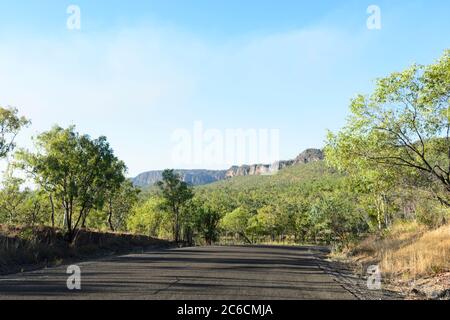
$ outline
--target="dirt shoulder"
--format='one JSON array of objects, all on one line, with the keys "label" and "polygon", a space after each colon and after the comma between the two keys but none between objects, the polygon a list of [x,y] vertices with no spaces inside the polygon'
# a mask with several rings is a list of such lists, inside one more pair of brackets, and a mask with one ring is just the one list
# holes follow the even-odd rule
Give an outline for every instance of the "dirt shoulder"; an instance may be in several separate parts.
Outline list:
[{"label": "dirt shoulder", "polygon": [[399,292],[386,287],[383,283],[379,289],[370,289],[368,282],[368,275],[358,273],[356,266],[350,259],[337,258],[334,254],[328,254],[327,256],[319,259],[317,259],[319,267],[329,274],[333,276],[334,280],[360,300],[404,300],[406,297]]}]

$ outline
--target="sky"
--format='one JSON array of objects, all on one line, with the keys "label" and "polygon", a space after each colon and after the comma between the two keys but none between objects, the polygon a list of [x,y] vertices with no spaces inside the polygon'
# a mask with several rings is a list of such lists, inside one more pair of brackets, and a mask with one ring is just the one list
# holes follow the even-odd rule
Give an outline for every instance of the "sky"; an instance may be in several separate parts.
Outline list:
[{"label": "sky", "polygon": [[[413,63],[428,64],[436,60],[450,44],[450,2],[446,0],[342,1],[330,0],[303,1],[299,0],[218,0],[86,1],[76,0],[0,1],[0,106],[16,106],[21,113],[32,120],[32,125],[18,136],[18,146],[32,149],[31,138],[57,124],[64,127],[74,123],[79,131],[95,137],[105,134],[118,157],[126,162],[130,176],[149,170],[169,168],[192,168],[225,169],[231,164],[242,164],[246,160],[215,158],[214,162],[205,157],[188,156],[182,161],[175,156],[181,132],[184,150],[205,154],[212,141],[225,140],[227,130],[256,130],[260,144],[263,139],[263,132],[277,132],[278,143],[271,144],[279,159],[291,159],[305,148],[323,148],[327,130],[337,131],[345,124],[350,99],[358,93],[371,93],[375,79],[406,68]],[[372,5],[379,7],[381,28],[368,29],[367,20],[374,16],[366,10]],[[68,10],[72,4],[79,8],[80,29],[73,28],[74,11]],[[201,125],[203,132],[201,138],[196,137],[196,130]],[[200,138],[202,147],[194,147]]]}]

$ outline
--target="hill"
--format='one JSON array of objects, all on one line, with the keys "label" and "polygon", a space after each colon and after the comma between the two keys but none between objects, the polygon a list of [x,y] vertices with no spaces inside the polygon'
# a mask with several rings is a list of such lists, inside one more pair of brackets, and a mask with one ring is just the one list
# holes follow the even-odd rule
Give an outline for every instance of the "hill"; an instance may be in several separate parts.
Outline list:
[{"label": "hill", "polygon": [[251,189],[264,189],[268,190],[272,187],[277,187],[286,186],[286,187],[322,181],[328,178],[333,178],[338,175],[334,170],[326,166],[324,161],[320,160],[320,161],[305,163],[299,163],[283,169],[272,175],[262,175],[240,176],[236,176],[232,178],[220,181],[207,185],[198,187],[198,189],[206,190],[223,189],[234,189],[237,191],[241,191]]},{"label": "hill", "polygon": [[[176,170],[176,172],[182,177],[183,181],[195,186],[198,185],[202,185],[225,179],[226,170],[201,170]],[[150,187],[162,179],[162,170],[156,171],[150,171],[142,173],[132,179],[133,184],[138,187]]]}]

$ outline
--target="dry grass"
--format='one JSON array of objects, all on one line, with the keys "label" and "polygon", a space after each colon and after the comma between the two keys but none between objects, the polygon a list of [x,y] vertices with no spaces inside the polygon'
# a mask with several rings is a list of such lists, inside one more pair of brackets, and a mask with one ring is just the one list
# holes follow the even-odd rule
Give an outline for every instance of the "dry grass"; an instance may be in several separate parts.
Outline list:
[{"label": "dry grass", "polygon": [[415,223],[399,223],[393,226],[385,236],[381,237],[374,235],[370,236],[362,241],[355,247],[351,249],[351,255],[363,260],[369,259],[374,261],[376,260],[380,261],[382,259],[384,252],[396,250],[407,245],[412,243],[417,240],[420,236],[426,232],[426,228]]},{"label": "dry grass", "polygon": [[351,250],[351,255],[353,259],[360,267],[362,273],[369,264],[379,264],[385,278],[400,280],[410,280],[422,277],[432,276],[450,271],[450,224],[435,230],[428,230],[423,226],[416,223],[401,223],[394,226],[385,236],[381,237],[372,236],[364,240]]},{"label": "dry grass", "polygon": [[438,274],[450,271],[450,225],[446,225],[436,230],[426,232],[415,241],[409,244],[393,250],[388,248],[383,253],[380,267],[386,273],[392,276],[401,276],[407,278],[414,278]]}]

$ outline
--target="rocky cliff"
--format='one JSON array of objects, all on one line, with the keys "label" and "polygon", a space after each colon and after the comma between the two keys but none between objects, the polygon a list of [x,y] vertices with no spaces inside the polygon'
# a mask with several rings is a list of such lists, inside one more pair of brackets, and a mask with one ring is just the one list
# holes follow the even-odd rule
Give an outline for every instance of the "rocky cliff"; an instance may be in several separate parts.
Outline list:
[{"label": "rocky cliff", "polygon": [[271,174],[286,167],[290,166],[294,164],[294,160],[290,160],[286,161],[279,161],[272,164],[256,164],[252,165],[234,166],[227,170],[225,176],[227,178],[231,178],[237,176],[260,175],[266,175]]},{"label": "rocky cliff", "polygon": [[324,160],[324,153],[322,150],[318,149],[307,149],[301,153],[295,158],[294,163],[295,164],[304,163],[302,164],[313,162]]},{"label": "rocky cliff", "polygon": [[225,177],[230,178],[237,176],[260,175],[265,175],[272,174],[287,167],[298,164],[304,164],[317,161],[320,161],[324,159],[324,155],[322,150],[316,149],[307,149],[300,154],[293,160],[279,161],[272,164],[259,164],[239,166],[233,166],[226,172]]},{"label": "rocky cliff", "polygon": [[[212,183],[221,180],[238,176],[263,175],[272,174],[287,167],[298,164],[304,164],[317,161],[320,161],[324,159],[323,151],[318,149],[307,149],[301,153],[293,160],[280,161],[270,164],[258,164],[238,166],[234,166],[227,170],[175,170],[181,176],[184,181],[192,185],[202,185]],[[162,171],[150,171],[141,174],[134,178],[132,180],[135,185],[140,187],[144,187],[153,185],[162,178]]]}]

